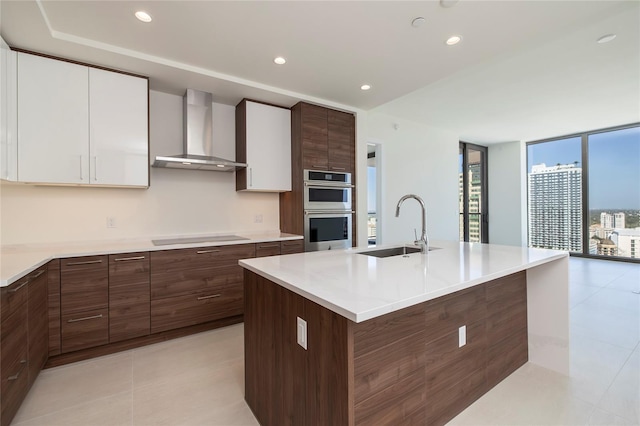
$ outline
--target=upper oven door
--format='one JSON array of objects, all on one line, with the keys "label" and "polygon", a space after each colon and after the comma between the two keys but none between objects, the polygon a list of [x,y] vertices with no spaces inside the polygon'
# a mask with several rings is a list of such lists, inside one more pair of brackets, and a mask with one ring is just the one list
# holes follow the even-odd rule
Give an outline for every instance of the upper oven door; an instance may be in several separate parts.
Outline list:
[{"label": "upper oven door", "polygon": [[351,210],[352,204],[352,187],[322,185],[308,182],[305,182],[304,195],[304,210]]}]

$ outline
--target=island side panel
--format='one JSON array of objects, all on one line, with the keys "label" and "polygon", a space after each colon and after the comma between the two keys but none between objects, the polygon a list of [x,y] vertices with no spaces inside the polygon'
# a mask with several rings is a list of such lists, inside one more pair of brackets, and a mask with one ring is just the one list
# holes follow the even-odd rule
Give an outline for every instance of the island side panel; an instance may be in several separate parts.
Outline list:
[{"label": "island side panel", "polygon": [[569,331],[569,256],[564,257],[527,270],[528,326],[529,360],[533,363],[566,375],[570,374]]},{"label": "island side panel", "polygon": [[[252,272],[245,270],[245,399],[261,425],[312,425],[329,424],[352,425],[352,371],[353,365],[352,356],[351,325],[348,320]],[[307,351],[297,344],[296,317],[307,320]]]}]

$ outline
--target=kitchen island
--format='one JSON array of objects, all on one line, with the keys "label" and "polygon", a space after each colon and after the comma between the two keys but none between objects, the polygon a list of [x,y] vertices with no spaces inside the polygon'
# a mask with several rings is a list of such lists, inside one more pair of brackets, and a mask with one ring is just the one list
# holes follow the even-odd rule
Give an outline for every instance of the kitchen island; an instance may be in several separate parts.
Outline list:
[{"label": "kitchen island", "polygon": [[418,253],[381,258],[361,254],[368,249],[317,252],[239,261],[245,270],[245,399],[262,425],[307,424],[353,425],[358,424],[444,424],[527,361],[565,374],[569,374],[568,255],[563,252],[494,245],[451,242],[435,242],[436,249],[425,255]]}]

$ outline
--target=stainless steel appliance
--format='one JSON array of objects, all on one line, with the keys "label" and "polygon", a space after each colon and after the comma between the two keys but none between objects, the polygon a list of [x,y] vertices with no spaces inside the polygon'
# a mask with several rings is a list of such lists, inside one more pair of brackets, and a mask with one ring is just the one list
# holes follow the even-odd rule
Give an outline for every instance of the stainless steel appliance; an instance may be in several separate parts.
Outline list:
[{"label": "stainless steel appliance", "polygon": [[353,217],[352,202],[352,182],[350,173],[309,170],[304,170],[304,227],[305,251],[312,251],[348,248],[352,246],[352,221]]},{"label": "stainless steel appliance", "polygon": [[350,248],[352,245],[352,221],[353,211],[309,210],[305,210],[304,225],[304,231],[305,251],[314,251]]},{"label": "stainless steel appliance", "polygon": [[304,170],[304,210],[351,210],[352,206],[352,193],[351,174],[347,173],[327,172],[311,170]]}]

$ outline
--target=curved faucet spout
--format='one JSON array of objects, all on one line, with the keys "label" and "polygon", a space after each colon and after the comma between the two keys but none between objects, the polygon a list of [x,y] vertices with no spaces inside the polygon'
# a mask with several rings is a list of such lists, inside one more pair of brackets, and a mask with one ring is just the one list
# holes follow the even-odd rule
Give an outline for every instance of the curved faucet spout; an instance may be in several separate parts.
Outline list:
[{"label": "curved faucet spout", "polygon": [[426,254],[429,250],[428,246],[428,239],[426,229],[426,209],[425,204],[421,197],[414,194],[407,194],[402,197],[398,202],[396,208],[396,212],[395,216],[399,217],[400,212],[400,208],[404,201],[410,198],[412,198],[419,202],[422,210],[422,227],[420,239],[416,240],[414,243],[421,246],[421,252]]}]

